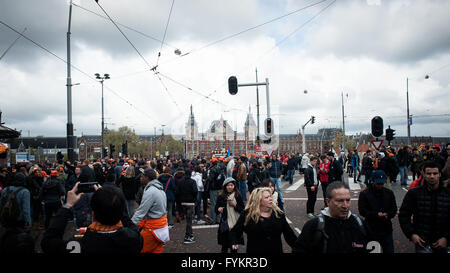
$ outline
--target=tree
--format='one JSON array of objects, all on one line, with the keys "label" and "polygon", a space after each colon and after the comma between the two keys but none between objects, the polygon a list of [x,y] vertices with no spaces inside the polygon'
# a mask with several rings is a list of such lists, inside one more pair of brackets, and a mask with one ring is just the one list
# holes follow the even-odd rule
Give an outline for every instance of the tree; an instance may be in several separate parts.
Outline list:
[{"label": "tree", "polygon": [[[110,130],[108,134],[105,137],[105,143],[106,147],[109,147],[109,143],[115,145],[116,149],[114,153],[113,157],[117,158],[119,153],[122,152],[121,148],[123,143],[127,140],[128,158],[151,158],[150,152],[152,143],[148,141],[141,141],[132,129],[126,126],[122,126],[117,130]],[[157,140],[153,144],[153,153],[159,151],[161,155],[165,155],[165,151],[168,151],[170,155],[181,154],[183,153],[183,142],[175,140],[172,136],[165,135],[164,137],[155,139]]]},{"label": "tree", "polygon": [[[336,136],[333,140],[332,143],[332,147],[334,147],[336,149],[342,150],[342,145],[343,135],[342,131],[339,131]],[[345,149],[348,153],[348,151],[353,151],[355,148],[356,150],[356,144],[354,140],[351,140],[347,137],[349,136],[345,136]]]}]

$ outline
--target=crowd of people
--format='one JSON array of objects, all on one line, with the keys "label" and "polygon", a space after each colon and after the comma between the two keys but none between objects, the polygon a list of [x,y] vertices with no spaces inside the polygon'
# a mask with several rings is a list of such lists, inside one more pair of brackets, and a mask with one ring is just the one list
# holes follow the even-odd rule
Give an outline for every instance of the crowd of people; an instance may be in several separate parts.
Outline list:
[{"label": "crowd of people", "polygon": [[[85,253],[103,252],[138,253],[164,253],[164,244],[170,240],[170,230],[176,224],[185,224],[184,244],[196,243],[192,225],[218,224],[217,241],[223,253],[238,251],[240,245],[246,245],[247,253],[282,252],[281,234],[294,253],[338,253],[365,252],[368,241],[378,241],[384,253],[394,253],[392,230],[392,219],[398,214],[401,228],[407,238],[414,242],[417,252],[434,251],[446,251],[450,234],[450,195],[448,185],[450,177],[449,143],[444,147],[403,147],[397,150],[390,147],[377,151],[357,152],[338,155],[330,151],[324,154],[304,154],[220,156],[209,158],[196,157],[191,160],[182,158],[161,158],[150,160],[142,158],[126,158],[76,162],[60,161],[50,164],[18,164],[0,169],[0,201],[2,233],[0,240],[0,252],[35,252],[35,243],[30,230],[45,231],[40,247],[44,253],[68,252],[67,242],[62,239],[67,225],[72,220],[79,233],[75,239],[79,244],[78,251]],[[281,185],[283,180],[292,185],[296,171],[303,175],[307,194],[306,214],[309,219],[298,238],[287,222]],[[344,179],[346,170],[353,183],[361,182],[365,189],[360,194],[358,202],[359,215],[350,211],[350,190]],[[400,185],[407,186],[408,172],[412,172],[413,180],[399,210],[391,188],[400,173]],[[323,191],[324,203],[320,213],[314,212],[319,186]],[[88,182],[94,182],[90,190],[84,189]],[[248,236],[245,243],[243,232]],[[359,179],[364,175],[364,183]]]}]

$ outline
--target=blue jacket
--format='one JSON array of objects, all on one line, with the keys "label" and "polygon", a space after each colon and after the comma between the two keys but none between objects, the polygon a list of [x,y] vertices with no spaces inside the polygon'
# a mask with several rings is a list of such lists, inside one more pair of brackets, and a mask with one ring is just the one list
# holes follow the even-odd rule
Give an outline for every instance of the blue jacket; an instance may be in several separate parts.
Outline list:
[{"label": "blue jacket", "polygon": [[6,199],[7,192],[10,188],[13,192],[19,189],[19,188],[23,188],[16,196],[20,209],[20,213],[18,219],[16,220],[24,222],[24,226],[31,226],[32,221],[31,218],[30,198],[30,194],[29,190],[23,187],[13,186],[9,186],[2,190],[0,198],[0,203],[5,197]]},{"label": "blue jacket", "polygon": [[[175,179],[169,174],[164,173],[160,175],[159,174],[158,179],[162,184],[164,191],[167,187],[166,193],[166,196],[168,201],[175,201],[175,192],[176,188]],[[168,186],[167,185],[167,183],[170,179],[170,182]]]},{"label": "blue jacket", "polygon": [[47,203],[56,203],[61,201],[61,197],[65,195],[65,192],[63,187],[61,183],[58,179],[54,178],[51,179],[44,182],[42,189],[41,187],[40,200],[41,200]]},{"label": "blue jacket", "polygon": [[281,175],[281,161],[277,159],[276,161],[271,160],[271,164],[272,164],[271,168],[269,169],[269,173],[272,178],[279,178]]},{"label": "blue jacket", "polygon": [[353,154],[351,160],[351,164],[353,168],[358,167],[359,167],[359,156],[357,154]]}]

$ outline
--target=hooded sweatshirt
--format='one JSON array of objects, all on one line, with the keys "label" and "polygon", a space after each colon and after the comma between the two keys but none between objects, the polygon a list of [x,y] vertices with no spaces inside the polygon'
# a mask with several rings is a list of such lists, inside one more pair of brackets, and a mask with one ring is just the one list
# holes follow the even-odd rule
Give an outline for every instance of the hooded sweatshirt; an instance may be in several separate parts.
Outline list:
[{"label": "hooded sweatshirt", "polygon": [[131,219],[133,223],[137,224],[144,218],[148,218],[155,219],[160,218],[167,213],[167,204],[166,195],[163,187],[161,183],[156,179],[154,179],[145,186],[143,196],[140,205]]}]

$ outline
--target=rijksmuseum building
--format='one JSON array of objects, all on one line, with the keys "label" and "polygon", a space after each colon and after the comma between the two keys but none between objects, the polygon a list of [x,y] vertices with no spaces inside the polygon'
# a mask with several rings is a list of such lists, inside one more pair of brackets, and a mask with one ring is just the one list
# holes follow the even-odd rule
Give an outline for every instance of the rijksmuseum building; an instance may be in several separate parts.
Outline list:
[{"label": "rijksmuseum building", "polygon": [[[230,123],[222,118],[212,121],[206,132],[199,132],[198,126],[191,105],[191,112],[185,127],[186,133],[183,139],[185,146],[185,154],[187,158],[191,158],[197,155],[209,157],[215,154],[229,154],[236,155],[247,154],[258,154],[257,141],[258,129],[250,109],[247,116],[241,132],[234,131]],[[329,151],[332,147],[331,143],[341,129],[335,128],[329,128],[325,129],[320,129],[317,134],[305,134],[306,143],[305,147],[307,153],[317,153]],[[272,137],[272,141],[276,141],[278,149],[272,152],[280,154],[289,152],[292,153],[305,153],[302,150],[302,136],[300,132],[296,134],[280,134]],[[264,129],[260,128],[260,135],[264,133]]]}]

